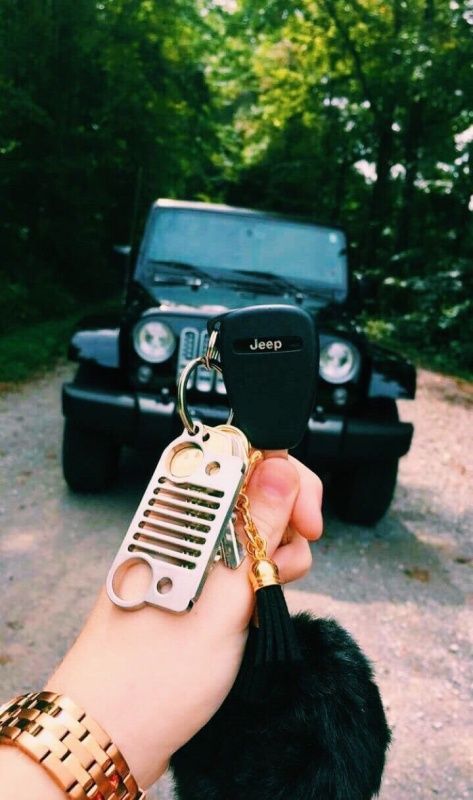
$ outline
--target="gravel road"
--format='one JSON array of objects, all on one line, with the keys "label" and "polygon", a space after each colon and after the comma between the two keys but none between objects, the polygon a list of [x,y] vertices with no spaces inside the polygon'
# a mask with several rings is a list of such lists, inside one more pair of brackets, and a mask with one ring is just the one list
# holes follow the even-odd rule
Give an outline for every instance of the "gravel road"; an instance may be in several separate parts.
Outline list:
[{"label": "gravel road", "polygon": [[[394,737],[380,797],[384,800],[430,799],[455,800],[473,797],[472,611],[473,607],[472,479],[473,475],[473,386],[427,372],[420,372],[418,401],[400,403],[401,417],[416,424],[414,447],[402,463],[395,503],[387,516],[374,530],[347,526],[327,514],[325,535],[314,547],[314,566],[309,576],[287,593],[292,609],[310,608],[320,615],[333,615],[355,636],[375,665]],[[0,582],[4,593],[0,621],[0,666],[1,698],[41,685],[80,628],[137,504],[147,475],[133,453],[125,457],[118,487],[101,497],[74,497],[62,481],[59,456],[61,435],[60,384],[71,372],[64,366],[41,379],[0,395]],[[172,796],[166,780],[150,796],[166,800]]]}]

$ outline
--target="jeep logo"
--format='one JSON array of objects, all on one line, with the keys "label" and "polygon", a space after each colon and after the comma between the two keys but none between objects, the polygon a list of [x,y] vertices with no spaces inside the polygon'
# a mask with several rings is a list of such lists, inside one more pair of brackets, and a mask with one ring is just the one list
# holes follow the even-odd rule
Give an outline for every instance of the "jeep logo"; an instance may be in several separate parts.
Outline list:
[{"label": "jeep logo", "polygon": [[272,350],[279,351],[282,347],[282,341],[279,339],[269,339],[265,341],[255,338],[253,344],[249,344],[249,349],[253,351],[258,350]]},{"label": "jeep logo", "polygon": [[297,336],[276,336],[274,337],[254,337],[246,339],[238,339],[234,341],[234,352],[239,353],[269,353],[284,352],[300,350],[303,345],[301,337]]}]

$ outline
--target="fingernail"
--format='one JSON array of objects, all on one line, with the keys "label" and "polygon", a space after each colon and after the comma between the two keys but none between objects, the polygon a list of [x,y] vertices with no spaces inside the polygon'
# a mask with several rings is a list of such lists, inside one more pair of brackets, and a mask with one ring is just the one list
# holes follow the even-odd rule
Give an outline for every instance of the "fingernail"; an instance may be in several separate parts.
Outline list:
[{"label": "fingernail", "polygon": [[258,466],[255,477],[257,488],[263,493],[271,498],[283,499],[294,493],[296,489],[297,476],[293,467],[289,462],[281,458],[270,458]]}]

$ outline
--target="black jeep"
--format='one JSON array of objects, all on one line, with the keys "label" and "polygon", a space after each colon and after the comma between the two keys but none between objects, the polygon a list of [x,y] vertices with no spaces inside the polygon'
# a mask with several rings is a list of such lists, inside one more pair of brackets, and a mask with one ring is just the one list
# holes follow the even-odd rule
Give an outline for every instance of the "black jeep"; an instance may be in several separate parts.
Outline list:
[{"label": "black jeep", "polygon": [[[129,276],[126,300],[121,314],[84,319],[70,341],[69,357],[79,365],[74,380],[63,387],[63,410],[65,417],[63,464],[65,480],[74,491],[100,491],[109,485],[116,475],[122,445],[159,448],[182,430],[176,411],[176,379],[186,362],[203,352],[207,343],[206,320],[229,309],[251,305],[281,303],[300,305],[317,320],[320,333],[320,378],[317,402],[304,437],[294,455],[326,475],[335,512],[345,521],[372,525],[387,511],[394,492],[399,458],[410,449],[413,425],[399,421],[395,399],[415,397],[415,368],[399,356],[368,341],[354,319],[356,285],[348,270],[346,236],[341,229],[256,211],[199,203],[159,200],[152,207],[133,273]],[[198,369],[188,391],[189,411],[211,425],[226,421],[228,414],[224,381],[203,369]]]}]

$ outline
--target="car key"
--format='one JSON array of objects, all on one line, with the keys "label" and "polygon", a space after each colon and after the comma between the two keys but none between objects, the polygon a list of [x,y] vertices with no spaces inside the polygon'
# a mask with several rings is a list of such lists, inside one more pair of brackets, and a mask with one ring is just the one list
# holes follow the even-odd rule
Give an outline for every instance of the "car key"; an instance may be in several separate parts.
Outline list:
[{"label": "car key", "polygon": [[[242,563],[246,555],[246,550],[238,538],[235,528],[235,523],[236,511],[234,510],[228,524],[222,539],[219,555],[227,567],[233,569],[237,569]],[[220,425],[211,430],[222,432],[229,435],[232,445],[232,452],[236,455],[240,455],[247,464],[249,457],[250,445],[247,438],[238,428],[228,424],[226,425]]]},{"label": "car key", "polygon": [[[231,425],[227,424],[225,425],[219,425],[214,428],[206,427],[206,431],[211,438],[211,444],[216,448],[215,452],[222,452],[222,446],[226,452],[230,452],[241,457],[247,462],[249,457],[250,445],[245,435],[238,429]],[[241,564],[246,556],[246,550],[237,537],[235,529],[235,518],[236,512],[233,511],[231,518],[223,535],[221,545],[217,555],[217,559],[222,559],[224,563],[228,568],[237,569]],[[222,433],[226,435],[223,438]]]},{"label": "car key", "polygon": [[246,556],[246,551],[236,535],[234,513],[233,511],[232,517],[227,526],[222,541],[219,554],[227,568],[233,569],[237,569],[241,564]]},{"label": "car key", "polygon": [[269,305],[248,307],[228,312],[209,321],[208,328],[211,338],[210,350],[214,349],[213,364],[221,368],[230,405],[234,411],[235,423],[246,435],[254,447],[268,449],[288,449],[296,446],[304,435],[309,417],[314,405],[318,374],[319,349],[318,338],[313,320],[303,309],[289,305]]}]

